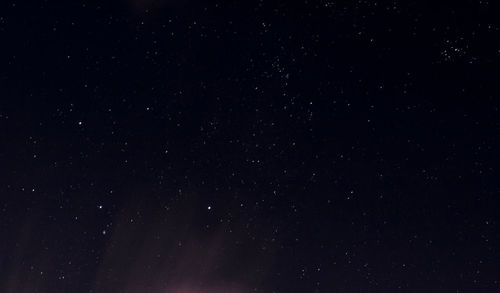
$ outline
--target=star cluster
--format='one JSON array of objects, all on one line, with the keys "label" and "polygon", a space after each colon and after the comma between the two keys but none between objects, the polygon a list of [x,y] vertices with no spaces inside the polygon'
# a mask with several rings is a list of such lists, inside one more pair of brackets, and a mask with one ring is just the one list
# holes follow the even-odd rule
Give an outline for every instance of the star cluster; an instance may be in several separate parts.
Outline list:
[{"label": "star cluster", "polygon": [[26,2],[4,1],[0,4],[0,292],[12,293],[108,293],[391,292],[495,292],[499,291],[500,236],[498,224],[500,143],[499,94],[500,27],[493,1],[287,1],[251,1],[227,2],[155,0],[76,1],[57,3],[53,1]]}]

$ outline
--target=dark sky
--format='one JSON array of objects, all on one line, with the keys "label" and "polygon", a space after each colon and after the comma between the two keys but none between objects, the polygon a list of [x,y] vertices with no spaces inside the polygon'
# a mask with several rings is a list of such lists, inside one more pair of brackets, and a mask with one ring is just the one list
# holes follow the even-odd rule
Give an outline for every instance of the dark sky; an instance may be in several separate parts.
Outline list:
[{"label": "dark sky", "polygon": [[495,1],[194,1],[177,0],[49,1],[1,1],[0,10],[0,293],[262,293],[401,292],[500,292],[500,110],[500,28]]}]

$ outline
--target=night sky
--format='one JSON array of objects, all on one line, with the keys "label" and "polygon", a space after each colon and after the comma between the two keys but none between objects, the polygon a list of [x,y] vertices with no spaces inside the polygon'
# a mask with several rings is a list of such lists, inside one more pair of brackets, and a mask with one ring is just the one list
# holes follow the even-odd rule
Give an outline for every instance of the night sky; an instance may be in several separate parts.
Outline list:
[{"label": "night sky", "polygon": [[221,1],[171,0],[49,1],[2,1],[0,5],[0,293],[207,293],[500,292],[500,13],[492,0],[448,1]]}]

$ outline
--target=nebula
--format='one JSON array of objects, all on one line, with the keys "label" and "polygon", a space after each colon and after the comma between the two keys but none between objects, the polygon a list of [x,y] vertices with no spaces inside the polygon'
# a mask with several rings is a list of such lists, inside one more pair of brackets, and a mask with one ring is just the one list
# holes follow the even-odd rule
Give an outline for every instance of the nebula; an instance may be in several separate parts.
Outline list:
[{"label": "nebula", "polygon": [[245,236],[237,233],[226,233],[229,228],[227,224],[220,224],[214,227],[205,224],[205,218],[201,217],[193,207],[194,203],[185,203],[182,208],[176,208],[183,213],[173,213],[161,208],[149,215],[141,215],[139,222],[134,204],[121,214],[107,244],[107,250],[97,275],[93,292],[98,293],[120,292],[127,293],[149,292],[154,293],[247,293],[260,281],[255,272],[261,272],[268,262],[258,258],[258,249],[251,245],[238,245],[238,240]]}]

